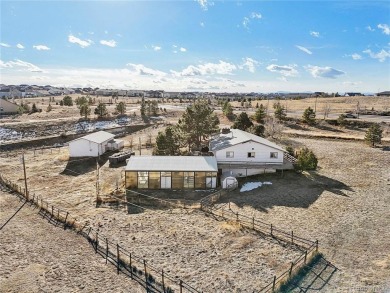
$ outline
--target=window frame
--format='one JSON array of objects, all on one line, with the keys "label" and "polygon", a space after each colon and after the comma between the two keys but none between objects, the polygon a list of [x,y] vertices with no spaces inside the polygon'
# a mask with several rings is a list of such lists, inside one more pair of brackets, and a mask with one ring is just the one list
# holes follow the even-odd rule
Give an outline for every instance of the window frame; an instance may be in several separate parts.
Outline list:
[{"label": "window frame", "polygon": [[255,152],[248,152],[247,154],[247,158],[255,158]]},{"label": "window frame", "polygon": [[273,159],[277,159],[278,157],[278,152],[270,152],[270,158]]},{"label": "window frame", "polygon": [[[234,158],[234,151],[226,151],[226,158]],[[228,155],[229,153],[229,157]],[[231,157],[230,155],[231,153]]]}]

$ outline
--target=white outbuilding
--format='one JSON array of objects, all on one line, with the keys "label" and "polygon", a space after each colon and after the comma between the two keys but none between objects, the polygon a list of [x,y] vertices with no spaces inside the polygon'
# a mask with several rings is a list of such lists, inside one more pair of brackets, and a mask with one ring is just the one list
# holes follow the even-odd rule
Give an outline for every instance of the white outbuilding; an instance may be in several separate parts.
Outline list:
[{"label": "white outbuilding", "polygon": [[121,140],[114,139],[115,135],[108,132],[103,131],[99,131],[79,138],[69,142],[69,149],[70,157],[97,157],[104,154],[107,151],[114,150],[118,150],[123,148],[124,142]]}]

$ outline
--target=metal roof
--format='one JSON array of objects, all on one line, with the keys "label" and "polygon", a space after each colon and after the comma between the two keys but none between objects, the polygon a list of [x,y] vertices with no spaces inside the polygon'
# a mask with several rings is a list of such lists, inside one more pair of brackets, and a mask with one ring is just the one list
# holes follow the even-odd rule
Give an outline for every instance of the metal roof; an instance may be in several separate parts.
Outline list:
[{"label": "metal roof", "polygon": [[215,137],[210,141],[210,151],[216,151],[231,147],[235,145],[240,144],[247,142],[252,141],[262,144],[275,149],[285,152],[283,148],[273,143],[266,139],[250,133],[237,129],[230,129],[230,133],[222,134],[222,133]]},{"label": "metal roof", "polygon": [[99,131],[79,138],[72,141],[78,141],[76,140],[84,139],[89,141],[94,142],[99,144],[114,138],[115,136],[115,135],[108,132],[103,131]]},{"label": "metal roof", "polygon": [[212,156],[131,156],[129,160],[125,169],[127,171],[192,171],[217,172],[218,170],[216,158]]}]

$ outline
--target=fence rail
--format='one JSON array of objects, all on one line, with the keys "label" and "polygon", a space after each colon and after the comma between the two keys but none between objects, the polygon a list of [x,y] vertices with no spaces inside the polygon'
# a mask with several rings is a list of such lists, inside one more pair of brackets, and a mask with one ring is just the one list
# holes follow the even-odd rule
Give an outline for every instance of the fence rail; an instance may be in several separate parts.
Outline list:
[{"label": "fence rail", "polygon": [[253,217],[249,217],[238,213],[231,209],[230,202],[219,207],[216,208],[212,205],[224,194],[220,193],[216,193],[206,197],[201,205],[201,209],[205,212],[221,218],[227,221],[235,221],[244,227],[286,243],[290,245],[294,245],[297,248],[302,251],[302,254],[290,264],[290,268],[282,273],[278,276],[274,276],[273,280],[268,283],[268,285],[259,290],[255,290],[252,292],[259,292],[263,293],[270,292],[277,292],[283,283],[294,277],[300,270],[303,267],[318,253],[318,240],[314,241],[295,235],[293,231],[289,232],[277,228],[271,224],[258,220]]},{"label": "fence rail", "polygon": [[59,208],[51,204],[40,196],[26,194],[24,189],[6,178],[0,173],[0,184],[4,186],[11,191],[17,192],[19,196],[39,208],[39,214],[50,222],[57,226],[62,225],[64,229],[68,228],[73,229],[78,233],[87,239],[94,249],[95,253],[99,254],[106,259],[106,264],[110,263],[117,267],[117,273],[123,273],[138,283],[145,288],[147,292],[156,293],[172,293],[176,292],[185,293],[200,293],[202,292],[176,276],[174,277],[163,270],[149,264],[145,259],[134,254],[109,239],[91,226],[78,220],[67,211]]}]

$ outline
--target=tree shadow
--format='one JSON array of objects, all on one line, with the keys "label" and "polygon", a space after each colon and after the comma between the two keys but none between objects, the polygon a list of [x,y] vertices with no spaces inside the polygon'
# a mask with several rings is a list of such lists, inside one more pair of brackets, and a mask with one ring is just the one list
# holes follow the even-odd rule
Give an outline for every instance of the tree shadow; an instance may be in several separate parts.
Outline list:
[{"label": "tree shadow", "polygon": [[280,206],[302,208],[307,208],[315,202],[324,191],[328,191],[337,196],[348,196],[344,191],[353,191],[351,188],[342,182],[320,175],[315,172],[305,173],[298,173],[294,171],[284,171],[283,173],[279,172],[271,174],[267,174],[252,176],[245,179],[239,179],[239,185],[241,186],[246,182],[271,182],[273,185],[263,185],[262,187],[254,189],[250,191],[242,192],[238,189],[229,193],[221,199],[222,203],[234,202],[238,207],[251,206],[256,209],[265,212],[270,208],[276,206]]},{"label": "tree shadow", "polygon": [[101,156],[100,157],[100,158],[91,157],[69,158],[67,164],[62,172],[60,173],[61,175],[72,176],[76,177],[88,173],[95,171],[96,171],[98,162],[99,168],[104,165],[107,161],[110,154],[105,154]]}]

